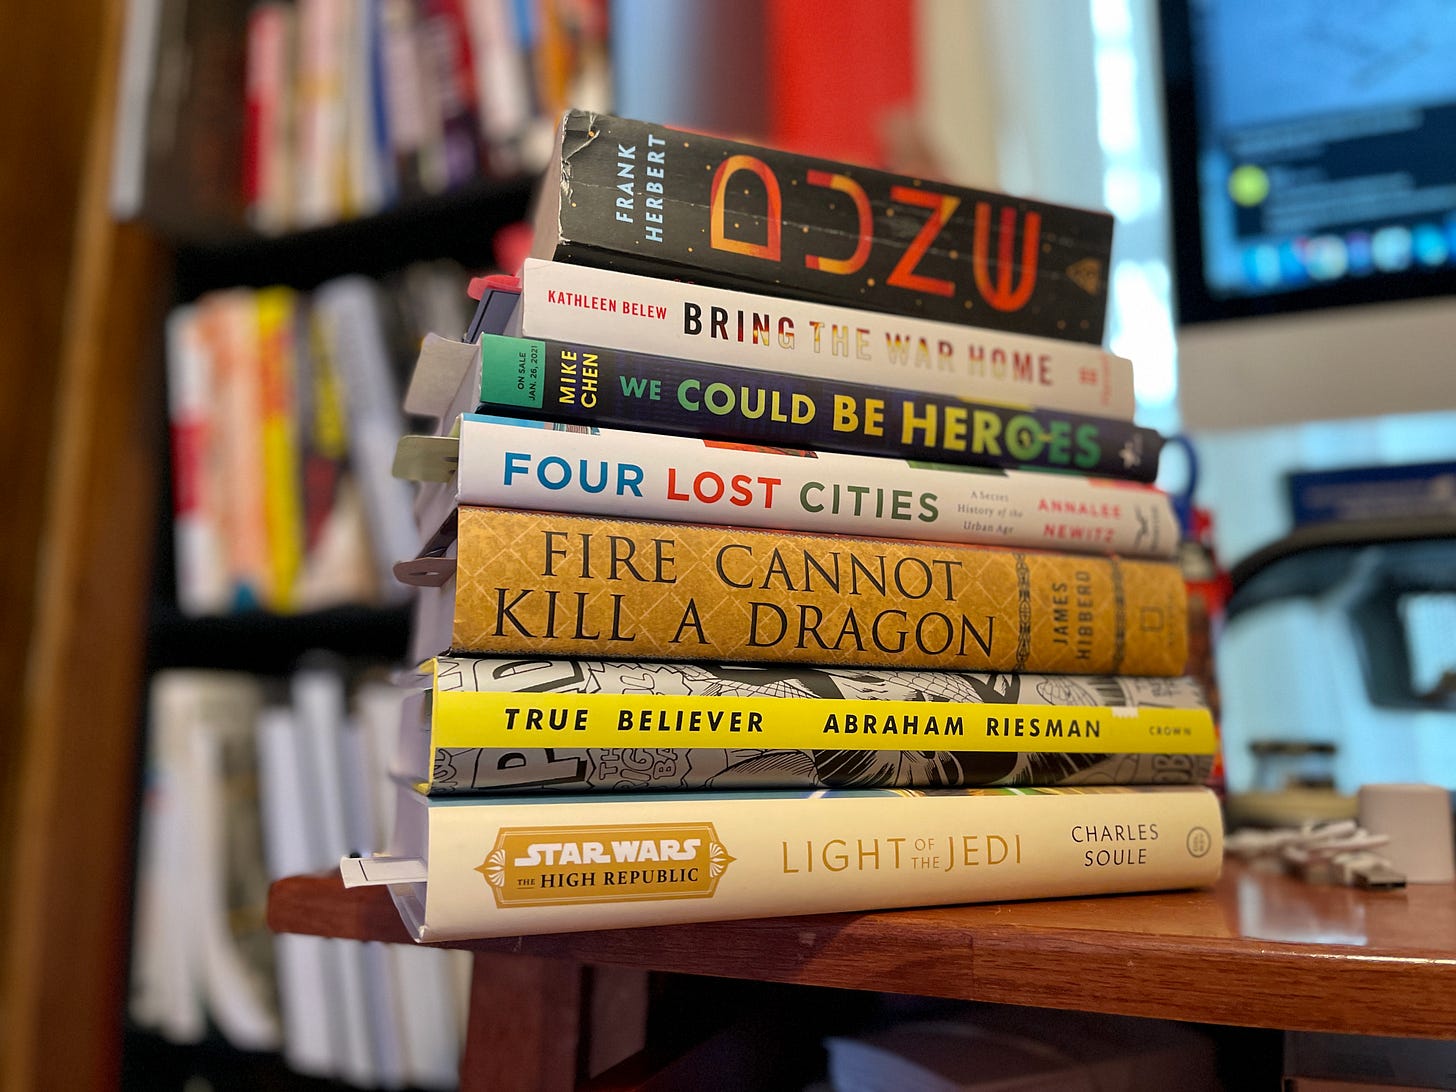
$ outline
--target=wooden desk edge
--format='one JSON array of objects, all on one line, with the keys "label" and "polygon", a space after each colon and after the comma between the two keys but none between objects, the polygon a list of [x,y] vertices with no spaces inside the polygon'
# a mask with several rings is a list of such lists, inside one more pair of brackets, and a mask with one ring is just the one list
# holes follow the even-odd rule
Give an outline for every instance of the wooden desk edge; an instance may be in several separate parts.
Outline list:
[{"label": "wooden desk edge", "polygon": [[[1383,950],[1352,944],[1310,944],[1235,935],[1189,934],[1112,930],[1097,911],[1103,900],[1060,900],[1036,904],[984,905],[483,939],[446,945],[479,952],[511,952],[588,964],[631,966],[649,970],[1017,1004],[1241,1026],[1456,1039],[1456,950]],[[335,872],[280,879],[270,892],[268,922],[274,931],[403,943],[411,942],[385,889],[345,890]],[[1228,893],[1220,890],[1117,898],[1166,900],[1136,909],[1194,904],[1202,914],[1217,913]]]}]

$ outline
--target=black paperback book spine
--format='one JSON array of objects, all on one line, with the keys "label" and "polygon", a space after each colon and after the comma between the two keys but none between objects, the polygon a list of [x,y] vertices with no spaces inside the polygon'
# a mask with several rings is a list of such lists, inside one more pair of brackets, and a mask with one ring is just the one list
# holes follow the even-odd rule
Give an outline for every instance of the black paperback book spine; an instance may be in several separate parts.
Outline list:
[{"label": "black paperback book spine", "polygon": [[764,148],[598,113],[569,111],[559,132],[559,176],[546,179],[560,198],[553,222],[537,223],[536,256],[627,271],[1008,331],[1099,344],[1103,338],[1113,221],[1105,212],[1035,201]]}]

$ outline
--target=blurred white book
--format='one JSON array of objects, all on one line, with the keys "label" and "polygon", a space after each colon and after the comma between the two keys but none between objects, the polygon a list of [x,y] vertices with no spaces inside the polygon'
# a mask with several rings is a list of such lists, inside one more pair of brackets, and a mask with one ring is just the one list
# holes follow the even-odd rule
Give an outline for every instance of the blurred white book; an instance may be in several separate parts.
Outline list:
[{"label": "blurred white book", "polygon": [[[463,1042],[465,1013],[459,994],[458,981],[469,974],[471,955],[465,952],[395,944],[380,946],[387,955],[395,1010],[399,1018],[404,1070],[410,1087],[424,1089],[455,1088]],[[367,681],[360,686],[354,699],[358,736],[364,761],[363,778],[370,791],[356,794],[369,800],[375,851],[386,852],[389,833],[393,828],[396,790],[389,771],[401,729],[402,704],[410,691],[386,681]]]},{"label": "blurred white book", "polygon": [[272,942],[264,920],[268,881],[259,816],[255,729],[263,691],[257,680],[241,673],[177,669],[158,672],[151,680],[146,788],[143,805],[130,1006],[133,1019],[174,1041],[195,1042],[204,1037],[209,1021],[231,1044],[246,1050],[275,1050],[280,1040]]}]

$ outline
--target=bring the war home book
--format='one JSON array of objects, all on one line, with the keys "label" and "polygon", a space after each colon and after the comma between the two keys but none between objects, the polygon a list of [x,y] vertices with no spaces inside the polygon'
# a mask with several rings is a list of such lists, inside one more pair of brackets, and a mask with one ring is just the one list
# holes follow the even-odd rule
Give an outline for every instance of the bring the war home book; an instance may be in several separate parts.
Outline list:
[{"label": "bring the war home book", "polygon": [[443,593],[437,619],[424,607],[415,634],[415,650],[494,655],[605,656],[640,659],[785,662],[1083,674],[1180,675],[1187,659],[1186,590],[1178,563],[951,544],[602,518],[461,506],[453,556],[426,556],[395,566],[401,580]]},{"label": "bring the war home book", "polygon": [[480,356],[480,410],[574,423],[636,429],[721,440],[923,460],[973,466],[1052,470],[1148,483],[1155,480],[1162,438],[1155,430],[1117,419],[844,380],[828,376],[798,376],[621,351],[575,342],[486,335],[473,345],[431,336],[420,355],[449,352]]},{"label": "bring the war home book", "polygon": [[728,289],[655,276],[527,258],[518,281],[518,303],[503,332],[522,336],[584,342],[623,350],[795,375],[827,377],[1132,420],[1136,408],[1132,361],[1093,344],[928,319],[915,312],[878,312],[860,307],[794,299],[767,288],[756,291]]},{"label": "bring the war home book", "polygon": [[420,941],[430,941],[990,901],[1178,889],[1212,884],[1221,870],[1222,824],[1218,798],[1203,786],[942,789],[938,790],[824,790],[811,793],[697,793],[539,797],[430,797],[402,788],[390,858],[345,858],[339,863],[347,886],[387,884],[409,930]]},{"label": "bring the war home book", "polygon": [[416,512],[427,541],[453,520],[456,504],[547,510],[596,515],[955,542],[1166,559],[1174,557],[1180,536],[1169,496],[1155,487],[1076,474],[1047,474],[714,441],[662,434],[463,414],[455,436],[406,436],[397,447],[394,473],[426,485]]},{"label": "bring the war home book", "polygon": [[428,665],[405,700],[392,774],[435,794],[785,788],[935,788],[995,785],[1201,784],[1210,774],[1218,742],[1212,717],[1196,682],[1189,678],[999,674],[832,667],[440,656]]},{"label": "bring the war home book", "polygon": [[705,283],[1095,344],[1103,337],[1113,225],[1111,214],[1029,200],[774,150],[593,112],[574,110],[565,113],[538,209],[532,256]]}]

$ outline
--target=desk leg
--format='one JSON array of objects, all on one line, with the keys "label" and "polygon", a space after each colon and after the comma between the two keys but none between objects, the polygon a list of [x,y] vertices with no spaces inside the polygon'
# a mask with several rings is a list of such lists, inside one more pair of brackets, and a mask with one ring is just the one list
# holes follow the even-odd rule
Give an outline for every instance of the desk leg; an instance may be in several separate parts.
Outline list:
[{"label": "desk leg", "polygon": [[584,968],[579,964],[524,955],[480,952],[474,953],[466,1040],[461,1066],[460,1092],[550,1092],[573,1089],[578,1079]]}]

